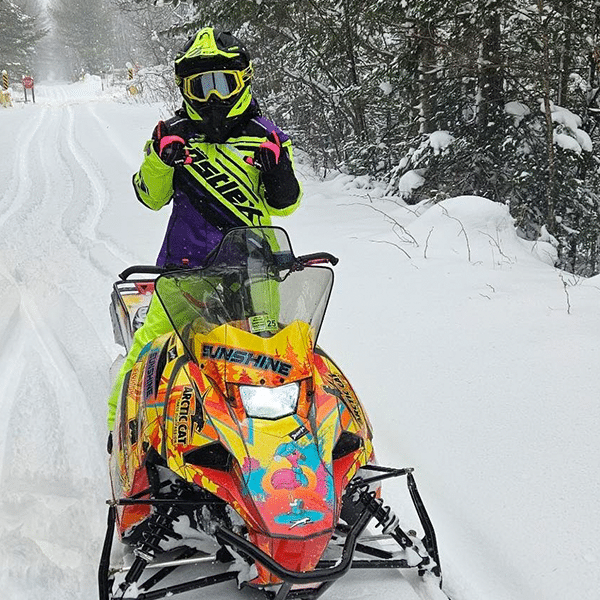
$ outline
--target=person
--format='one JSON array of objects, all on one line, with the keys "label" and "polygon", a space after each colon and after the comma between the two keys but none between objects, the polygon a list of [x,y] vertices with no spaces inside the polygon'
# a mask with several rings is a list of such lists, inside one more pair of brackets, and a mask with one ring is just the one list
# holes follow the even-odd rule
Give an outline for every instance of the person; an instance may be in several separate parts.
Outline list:
[{"label": "person", "polygon": [[[183,98],[183,105],[172,118],[158,123],[144,149],[145,155],[139,171],[133,176],[133,185],[138,199],[150,209],[158,210],[171,202],[173,207],[156,265],[171,268],[201,266],[211,251],[215,249],[226,232],[234,227],[270,225],[272,216],[281,217],[289,215],[298,207],[302,194],[301,186],[295,175],[291,140],[282,130],[262,115],[251,90],[253,67],[248,52],[240,40],[228,32],[205,26],[192,37],[175,58],[175,79]],[[153,297],[144,323],[135,333],[133,343],[114,383],[108,402],[108,428],[113,430],[116,408],[126,376],[144,347],[159,335],[171,331],[172,327],[160,301]]]}]

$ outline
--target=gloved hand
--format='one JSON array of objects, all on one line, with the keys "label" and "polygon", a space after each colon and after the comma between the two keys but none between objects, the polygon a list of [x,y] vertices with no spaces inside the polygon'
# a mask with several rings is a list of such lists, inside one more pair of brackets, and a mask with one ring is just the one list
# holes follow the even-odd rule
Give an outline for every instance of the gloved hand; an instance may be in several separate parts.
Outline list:
[{"label": "gloved hand", "polygon": [[173,166],[192,163],[192,159],[188,151],[185,147],[186,142],[181,136],[167,134],[165,125],[163,121],[159,121],[155,129],[153,136],[155,149],[161,160],[168,166]]},{"label": "gloved hand", "polygon": [[267,141],[260,144],[260,145],[256,150],[253,157],[246,157],[246,162],[263,172],[270,172],[280,164],[282,153],[281,143],[277,134],[275,131],[268,134]]}]

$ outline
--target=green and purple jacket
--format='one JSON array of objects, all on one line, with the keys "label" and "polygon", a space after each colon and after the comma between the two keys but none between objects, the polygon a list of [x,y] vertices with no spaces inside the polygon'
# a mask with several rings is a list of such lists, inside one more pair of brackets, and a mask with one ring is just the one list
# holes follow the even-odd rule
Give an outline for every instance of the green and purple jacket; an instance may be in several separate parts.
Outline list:
[{"label": "green and purple jacket", "polygon": [[[298,207],[302,193],[301,187],[294,173],[291,140],[278,127],[264,117],[256,116],[234,131],[226,143],[208,143],[193,121],[181,110],[165,123],[167,134],[184,138],[191,161],[187,164],[171,167],[162,162],[156,151],[154,138],[146,142],[144,159],[139,171],[132,177],[137,198],[150,209],[158,210],[172,201],[173,208],[162,247],[157,260],[158,266],[178,266],[185,262],[192,266],[199,266],[218,244],[226,231],[234,227],[270,225],[272,216],[281,217],[289,215]],[[280,163],[273,171],[264,173],[245,161],[245,157],[253,157],[256,150],[272,131],[276,132],[282,144]]]}]

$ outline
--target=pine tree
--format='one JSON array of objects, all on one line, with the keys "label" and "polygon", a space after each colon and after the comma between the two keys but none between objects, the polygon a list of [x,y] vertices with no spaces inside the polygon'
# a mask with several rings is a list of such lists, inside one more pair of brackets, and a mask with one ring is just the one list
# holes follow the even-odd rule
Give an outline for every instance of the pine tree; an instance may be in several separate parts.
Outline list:
[{"label": "pine tree", "polygon": [[0,60],[2,64],[1,68],[8,72],[10,80],[20,79],[22,75],[33,73],[33,66],[35,59],[35,50],[36,44],[47,32],[40,26],[38,18],[27,13],[9,0],[0,0],[0,22],[3,26],[0,38]]},{"label": "pine tree", "polygon": [[77,77],[86,72],[93,73],[98,73],[107,67],[111,63],[114,34],[111,19],[111,14],[104,0],[98,0],[91,2],[84,0],[53,0],[50,12],[57,35],[63,43],[67,51],[71,69],[72,76]]}]

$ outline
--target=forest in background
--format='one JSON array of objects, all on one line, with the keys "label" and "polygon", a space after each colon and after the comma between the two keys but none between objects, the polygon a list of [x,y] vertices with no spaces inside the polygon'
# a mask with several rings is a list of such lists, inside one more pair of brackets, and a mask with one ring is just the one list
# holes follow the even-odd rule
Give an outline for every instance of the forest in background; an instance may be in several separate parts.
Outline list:
[{"label": "forest in background", "polygon": [[[254,89],[264,111],[290,133],[322,173],[334,168],[384,182],[389,195],[401,196],[408,204],[466,194],[480,195],[508,205],[522,236],[528,239],[551,239],[558,246],[560,267],[583,277],[600,273],[600,131],[598,127],[600,116],[600,0],[444,0],[189,0],[185,2],[158,0],[50,0],[50,7],[36,25],[48,34],[30,42],[38,50],[45,44],[44,56],[37,59],[38,69],[59,51],[71,74],[84,70],[98,72],[129,61],[163,74],[166,91],[173,90],[170,69],[176,48],[196,29],[208,24],[233,31],[245,42],[255,59]],[[0,17],[4,20],[4,8],[35,4],[35,0],[0,1]]]}]

